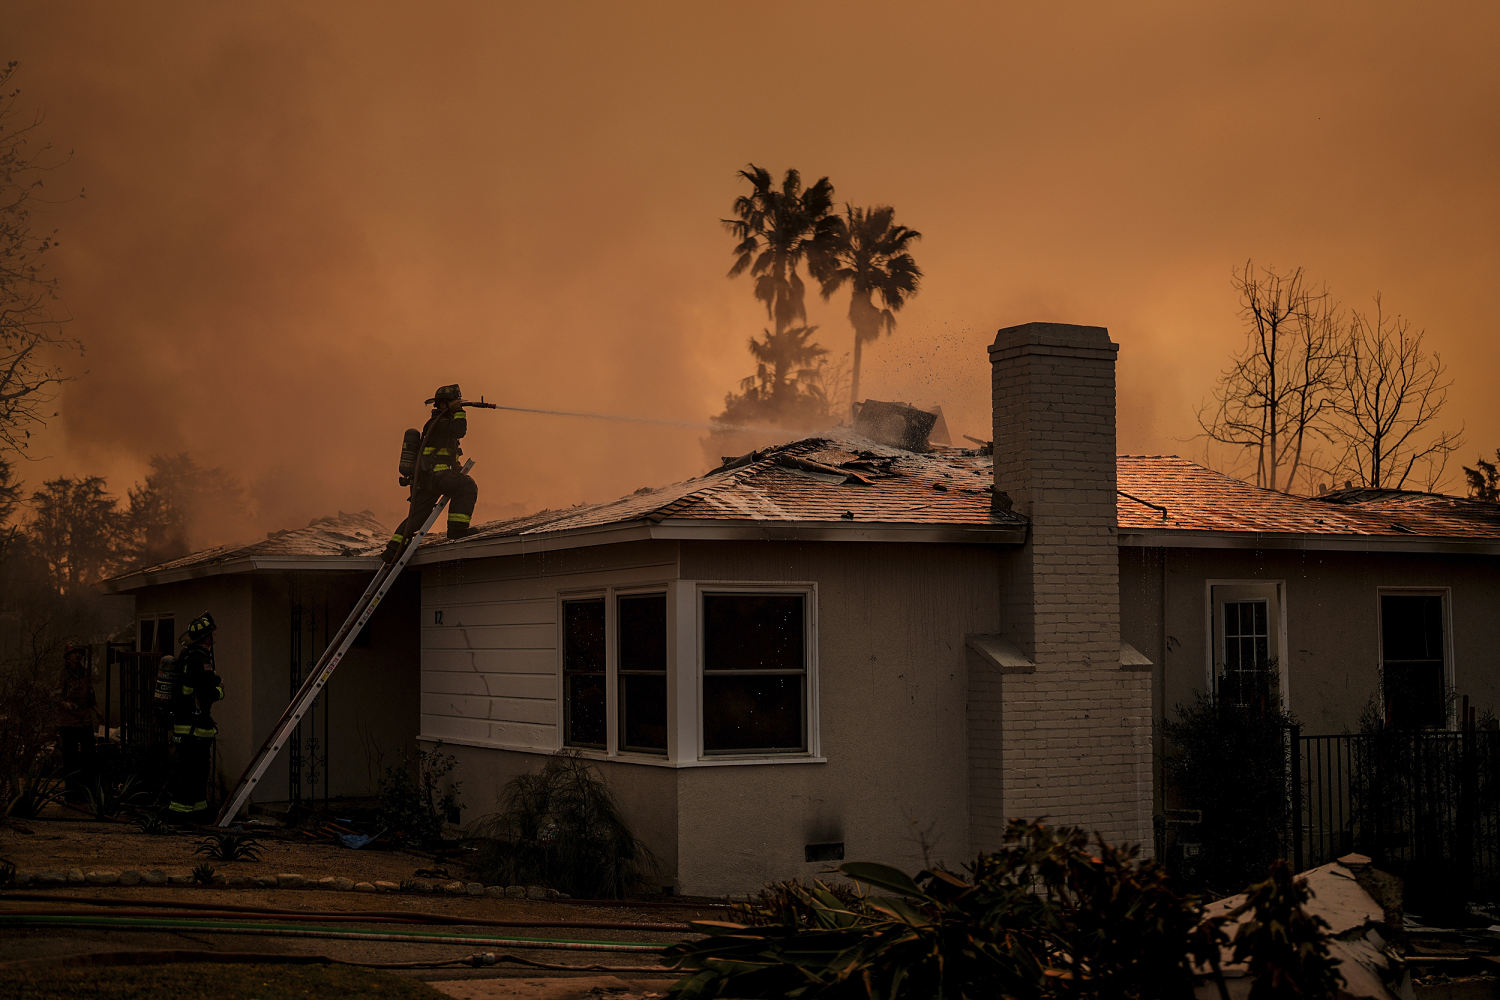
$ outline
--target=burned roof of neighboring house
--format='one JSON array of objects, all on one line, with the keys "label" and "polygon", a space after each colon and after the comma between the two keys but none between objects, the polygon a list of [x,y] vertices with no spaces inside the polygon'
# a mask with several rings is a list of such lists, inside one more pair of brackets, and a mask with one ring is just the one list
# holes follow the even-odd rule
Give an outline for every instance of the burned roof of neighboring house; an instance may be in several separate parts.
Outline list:
[{"label": "burned roof of neighboring house", "polygon": [[1174,456],[1120,456],[1117,461],[1118,489],[1118,521],[1122,536],[1171,532],[1251,535],[1258,539],[1295,536],[1345,537],[1363,545],[1382,538],[1389,541],[1418,538],[1473,542],[1500,541],[1500,504],[1414,491],[1355,489],[1314,497],[1303,497],[1257,487]]},{"label": "burned roof of neighboring house", "polygon": [[317,518],[304,527],[273,532],[252,543],[221,545],[118,576],[103,583],[111,592],[125,592],[147,585],[241,570],[309,568],[325,564],[328,557],[361,557],[371,555],[389,536],[391,528],[384,524],[369,510],[353,513],[340,512],[336,515]]},{"label": "burned roof of neighboring house", "polygon": [[731,459],[704,475],[665,487],[645,488],[613,502],[577,506],[479,526],[477,533],[456,543],[433,539],[418,558],[426,562],[490,554],[486,542],[527,550],[529,544],[635,526],[641,537],[720,537],[1005,542],[1023,542],[1027,519],[992,503],[992,460],[975,449],[933,448],[919,454],[852,435],[806,439]]}]

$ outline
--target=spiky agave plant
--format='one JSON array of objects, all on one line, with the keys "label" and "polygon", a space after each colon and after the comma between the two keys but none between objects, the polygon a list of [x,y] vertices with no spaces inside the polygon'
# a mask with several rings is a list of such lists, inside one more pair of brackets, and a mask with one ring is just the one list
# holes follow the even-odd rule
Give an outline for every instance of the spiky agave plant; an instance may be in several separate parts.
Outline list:
[{"label": "spiky agave plant", "polygon": [[198,841],[194,850],[194,854],[203,854],[214,860],[226,862],[241,861],[258,861],[260,856],[260,845],[252,837],[237,831],[225,830],[216,832]]}]

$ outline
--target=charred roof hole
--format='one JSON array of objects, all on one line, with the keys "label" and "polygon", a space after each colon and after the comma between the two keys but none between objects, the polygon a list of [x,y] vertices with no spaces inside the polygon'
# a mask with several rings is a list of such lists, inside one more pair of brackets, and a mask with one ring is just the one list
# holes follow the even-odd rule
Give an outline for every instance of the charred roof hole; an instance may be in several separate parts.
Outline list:
[{"label": "charred roof hole", "polygon": [[938,418],[936,414],[918,409],[906,403],[866,400],[860,405],[854,428],[856,432],[875,441],[916,452],[926,451],[930,448],[928,438]]}]

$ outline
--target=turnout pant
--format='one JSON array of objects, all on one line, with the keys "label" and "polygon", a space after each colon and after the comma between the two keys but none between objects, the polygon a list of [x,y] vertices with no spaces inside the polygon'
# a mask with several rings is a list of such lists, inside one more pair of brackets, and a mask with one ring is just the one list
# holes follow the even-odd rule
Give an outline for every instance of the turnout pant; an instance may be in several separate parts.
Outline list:
[{"label": "turnout pant", "polygon": [[192,818],[207,811],[207,790],[215,738],[190,735],[174,736],[174,749],[169,786],[170,801],[169,812],[177,817]]},{"label": "turnout pant", "polygon": [[57,731],[64,775],[66,800],[70,802],[84,802],[96,779],[95,756],[96,743],[94,726],[67,725],[58,727]]},{"label": "turnout pant", "polygon": [[397,531],[395,541],[402,545],[419,529],[435,504],[444,496],[448,496],[447,525],[449,533],[463,534],[468,527],[477,501],[477,485],[472,477],[453,468],[423,476],[421,488],[412,493],[408,516]]}]

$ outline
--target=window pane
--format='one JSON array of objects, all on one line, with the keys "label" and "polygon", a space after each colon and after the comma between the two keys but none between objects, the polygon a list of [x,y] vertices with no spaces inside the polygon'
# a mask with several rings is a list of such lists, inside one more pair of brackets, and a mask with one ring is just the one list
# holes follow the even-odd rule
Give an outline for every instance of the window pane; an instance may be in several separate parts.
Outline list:
[{"label": "window pane", "polygon": [[798,751],[806,749],[802,716],[803,681],[802,675],[735,675],[721,672],[704,676],[703,709],[704,748],[706,752],[739,752],[763,750]]},{"label": "window pane", "polygon": [[605,610],[603,598],[575,601],[565,601],[563,606],[564,622],[564,671],[603,671],[605,666]]},{"label": "window pane", "polygon": [[1385,666],[1384,679],[1388,724],[1398,728],[1442,727],[1446,722],[1442,664],[1418,663],[1389,664]]},{"label": "window pane", "polygon": [[1256,635],[1263,636],[1268,635],[1268,606],[1266,602],[1258,601],[1249,605],[1253,611],[1253,619],[1251,631]]},{"label": "window pane", "polygon": [[564,601],[563,608],[564,725],[563,741],[566,745],[604,748],[607,737],[604,606],[603,597],[576,601]]},{"label": "window pane", "polygon": [[804,595],[768,594],[709,595],[703,597],[704,637],[704,668],[708,671],[751,671],[781,669],[802,670],[804,666]]},{"label": "window pane", "polygon": [[604,747],[607,734],[605,700],[605,683],[603,674],[570,674],[564,678],[565,693],[565,744],[572,746]]},{"label": "window pane", "polygon": [[1443,646],[1442,623],[1442,598],[1438,595],[1387,595],[1381,597],[1381,616],[1383,653],[1386,660],[1441,659]]},{"label": "window pane", "polygon": [[619,655],[619,667],[621,671],[666,670],[666,599],[664,594],[622,596],[618,601]]},{"label": "window pane", "polygon": [[662,674],[629,675],[620,677],[620,747],[625,750],[665,753],[667,746],[666,676]]}]

